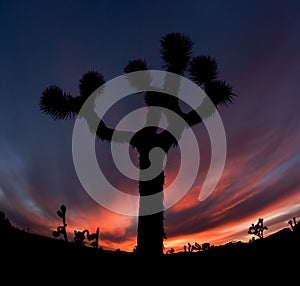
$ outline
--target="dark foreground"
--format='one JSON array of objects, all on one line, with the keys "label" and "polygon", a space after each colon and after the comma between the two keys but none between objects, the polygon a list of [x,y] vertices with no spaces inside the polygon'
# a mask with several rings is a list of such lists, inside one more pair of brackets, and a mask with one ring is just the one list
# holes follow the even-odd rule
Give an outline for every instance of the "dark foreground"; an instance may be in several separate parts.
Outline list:
[{"label": "dark foreground", "polygon": [[[10,282],[2,285],[13,285],[14,279],[21,280],[25,283],[36,281],[42,279],[43,283],[33,283],[40,285],[51,283],[61,286],[63,280],[73,284],[84,279],[98,280],[97,284],[107,285],[112,284],[128,284],[134,281],[141,282],[135,284],[166,284],[175,282],[187,284],[196,282],[200,284],[231,283],[237,285],[251,284],[262,285],[266,283],[281,282],[288,286],[290,280],[298,284],[296,272],[300,265],[300,239],[288,228],[283,229],[277,233],[265,238],[249,243],[235,242],[213,247],[209,250],[199,252],[166,254],[161,257],[140,257],[135,254],[121,251],[111,251],[83,246],[79,247],[72,242],[67,243],[62,240],[38,235],[12,228],[8,230],[0,229],[1,278],[8,275]],[[203,283],[203,279],[210,282]]]}]

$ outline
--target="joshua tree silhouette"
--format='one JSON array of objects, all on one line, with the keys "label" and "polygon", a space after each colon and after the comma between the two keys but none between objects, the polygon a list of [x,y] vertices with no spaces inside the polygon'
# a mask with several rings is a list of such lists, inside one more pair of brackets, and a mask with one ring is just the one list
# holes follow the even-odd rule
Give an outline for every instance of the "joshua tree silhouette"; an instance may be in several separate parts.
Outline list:
[{"label": "joshua tree silhouette", "polygon": [[86,229],[83,231],[74,230],[74,243],[79,246],[84,246],[85,244],[85,233],[89,231]]},{"label": "joshua tree silhouette", "polygon": [[86,229],[82,231],[74,230],[74,242],[76,245],[83,246],[85,245],[85,233],[87,236],[88,241],[92,241],[91,244],[92,247],[97,248],[98,248],[99,231],[99,227],[98,226],[95,233],[90,233],[88,229]]},{"label": "joshua tree silhouette", "polygon": [[261,239],[264,237],[264,230],[268,230],[268,228],[269,227],[265,226],[264,227],[263,218],[259,218],[257,223],[254,226],[253,222],[252,225],[249,227],[248,234],[251,234],[257,236]]},{"label": "joshua tree silhouette", "polygon": [[294,217],[288,221],[289,226],[290,225],[293,232],[295,234],[298,236],[300,235],[300,224],[297,220],[296,217]]},{"label": "joshua tree silhouette", "polygon": [[62,220],[63,224],[62,226],[58,226],[56,231],[52,231],[54,232],[52,233],[54,237],[60,237],[58,236],[63,235],[65,241],[68,242],[68,239],[66,229],[67,226],[66,221],[66,206],[62,204],[57,212],[57,214]]},{"label": "joshua tree silhouette", "polygon": [[288,223],[291,227],[292,231],[293,229],[293,232],[298,223],[295,216],[294,218],[293,216],[293,219],[290,219],[288,222]]},{"label": "joshua tree silhouette", "polygon": [[[139,153],[139,170],[147,169],[151,164],[149,153],[154,147],[159,147],[167,154],[172,147],[176,146],[185,127],[191,127],[201,122],[213,114],[218,106],[222,105],[226,106],[234,102],[234,95],[232,86],[223,80],[218,79],[219,72],[216,60],[208,55],[201,55],[192,57],[193,42],[189,37],[181,33],[171,33],[162,37],[160,41],[162,58],[165,63],[163,67],[167,72],[188,77],[203,89],[215,106],[206,110],[208,99],[204,99],[197,109],[185,112],[182,109],[178,98],[165,93],[149,91],[143,92],[146,106],[156,106],[165,108],[175,113],[185,120],[186,126],[176,127],[177,137],[172,136],[167,130],[162,130],[155,125],[160,121],[161,114],[147,114],[147,123],[151,122],[151,127],[146,126],[134,134],[129,142],[120,141],[129,144]],[[148,181],[140,180],[138,185],[140,197],[137,237],[137,253],[143,255],[162,255],[164,248],[163,242],[166,237],[164,229],[164,197],[163,193],[165,177],[163,167],[161,172],[154,178]],[[55,119],[68,119],[77,116],[86,99],[99,87],[105,83],[104,76],[96,71],[89,71],[81,77],[79,84],[80,95],[75,97],[55,85],[50,86],[44,90],[40,100],[40,108],[42,112],[49,115]],[[97,113],[92,110],[86,120],[91,130],[102,140],[112,141],[114,132],[122,132],[107,126],[101,117],[99,125],[95,128],[88,118],[98,118]],[[149,206],[143,203],[142,198],[149,195],[157,195],[159,199],[154,202],[160,206],[161,211],[152,214],[142,215]],[[127,74],[137,71],[148,70],[146,60],[136,59],[128,62],[123,71]],[[172,86],[172,90],[178,94],[179,84],[172,83],[166,75],[165,86]],[[163,166],[163,157],[155,158],[157,165]],[[168,124],[172,126],[172,118],[167,118]],[[202,116],[197,115],[201,109]],[[149,84],[152,78],[148,78]]]}]

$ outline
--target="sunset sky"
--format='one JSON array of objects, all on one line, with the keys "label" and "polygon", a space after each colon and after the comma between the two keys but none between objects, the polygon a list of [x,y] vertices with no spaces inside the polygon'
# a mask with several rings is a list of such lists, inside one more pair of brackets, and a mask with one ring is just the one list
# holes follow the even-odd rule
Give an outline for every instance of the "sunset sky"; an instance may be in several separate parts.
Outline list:
[{"label": "sunset sky", "polygon": [[[69,239],[73,239],[74,230],[88,229],[92,232],[100,227],[100,246],[106,249],[131,251],[136,244],[137,217],[119,214],[105,208],[92,199],[82,186],[77,176],[72,157],[72,134],[75,120],[56,121],[39,111],[39,100],[45,88],[54,83],[77,96],[79,79],[89,70],[96,70],[102,73],[107,81],[123,74],[123,69],[130,59],[143,58],[151,69],[162,70],[163,62],[160,55],[160,38],[168,33],[179,32],[188,35],[194,42],[193,55],[210,55],[217,60],[221,78],[230,83],[237,97],[234,104],[219,109],[226,133],[227,153],[225,167],[218,185],[208,198],[203,201],[197,199],[207,172],[210,158],[210,144],[205,126],[201,124],[193,128],[199,144],[201,162],[197,178],[192,187],[181,200],[165,212],[166,250],[172,247],[177,251],[182,251],[185,244],[197,242],[218,245],[233,241],[249,241],[248,228],[261,217],[268,228],[265,232],[265,236],[289,226],[287,222],[294,216],[300,220],[300,76],[300,1],[220,1],[70,1],[36,1],[0,0],[0,82],[1,90],[0,121],[0,210],[4,212],[14,226],[47,236],[52,236],[52,231],[62,223],[56,212],[63,203],[67,208],[67,227]],[[110,154],[110,144],[99,140],[96,145],[101,168],[115,186],[138,196],[138,183],[126,178],[116,170]],[[178,150],[172,149],[169,154],[166,169],[166,187],[176,177],[180,157]],[[122,118],[130,107],[126,102],[114,109],[114,119]]]}]

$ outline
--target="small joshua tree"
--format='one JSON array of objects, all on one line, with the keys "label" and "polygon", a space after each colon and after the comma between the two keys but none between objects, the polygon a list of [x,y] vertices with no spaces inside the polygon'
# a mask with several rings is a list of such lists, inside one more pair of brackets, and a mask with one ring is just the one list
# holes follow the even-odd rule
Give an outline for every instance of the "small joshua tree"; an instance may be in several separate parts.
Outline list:
[{"label": "small joshua tree", "polygon": [[296,217],[292,217],[294,218],[288,221],[288,222],[290,225],[294,234],[298,236],[300,236],[300,223],[296,221]]},{"label": "small joshua tree", "polygon": [[166,254],[174,254],[175,251],[174,248],[169,248],[171,249],[167,250]]},{"label": "small joshua tree", "polygon": [[67,227],[65,215],[66,215],[66,206],[62,204],[57,212],[57,214],[62,220],[63,224],[62,226],[58,226],[56,231],[52,231],[54,232],[52,233],[54,237],[60,237],[58,236],[63,235],[65,241],[68,242],[68,239],[66,231],[66,227]]},{"label": "small joshua tree", "polygon": [[76,245],[83,246],[85,245],[85,233],[87,236],[88,241],[92,241],[91,244],[92,247],[98,248],[99,231],[99,227],[98,227],[95,233],[89,233],[89,230],[86,229],[82,231],[78,231],[74,230],[74,242]]},{"label": "small joshua tree", "polygon": [[290,219],[288,222],[290,225],[293,231],[294,231],[295,226],[299,223],[296,221],[296,217],[293,217],[293,219]]},{"label": "small joshua tree", "polygon": [[202,251],[207,251],[211,249],[211,244],[208,242],[204,243],[202,245]]},{"label": "small joshua tree", "polygon": [[84,246],[85,244],[85,232],[89,231],[88,230],[80,231],[74,230],[74,243],[79,246]]},{"label": "small joshua tree", "polygon": [[97,248],[98,248],[99,235],[99,231],[100,231],[99,227],[97,227],[96,232],[91,234],[90,235],[88,231],[87,233],[87,237],[88,241],[92,241],[91,244],[92,247]]},{"label": "small joshua tree", "polygon": [[[249,234],[256,236],[258,236],[261,240],[263,237],[264,230],[266,230],[268,229],[266,225],[265,227],[263,223],[263,218],[259,218],[257,223],[254,226],[253,222],[252,224],[249,228],[248,233]],[[254,240],[253,238],[252,240]]]},{"label": "small joshua tree", "polygon": [[195,242],[194,247],[195,250],[197,251],[201,251],[202,249],[201,245],[199,243]]}]

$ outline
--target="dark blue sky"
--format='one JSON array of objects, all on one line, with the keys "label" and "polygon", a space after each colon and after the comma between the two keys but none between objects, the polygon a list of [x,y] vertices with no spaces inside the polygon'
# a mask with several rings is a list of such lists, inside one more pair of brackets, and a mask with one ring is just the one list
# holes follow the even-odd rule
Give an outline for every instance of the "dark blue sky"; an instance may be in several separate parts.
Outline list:
[{"label": "dark blue sky", "polygon": [[[180,32],[190,36],[194,42],[193,55],[207,54],[215,57],[219,65],[220,76],[232,84],[238,96],[235,104],[220,111],[225,127],[228,143],[227,163],[222,180],[214,195],[199,207],[193,203],[193,189],[189,198],[167,215],[166,228],[170,235],[169,245],[184,244],[186,239],[209,240],[219,242],[246,236],[248,225],[262,214],[269,221],[271,231],[283,226],[291,215],[300,215],[300,182],[296,172],[300,166],[299,110],[300,106],[300,19],[300,1],[16,1],[0,0],[0,80],[1,92],[0,121],[0,207],[16,226],[48,235],[57,224],[56,210],[63,201],[67,206],[70,214],[70,228],[94,227],[99,223],[103,228],[103,245],[113,248],[118,246],[130,248],[135,242],[136,220],[132,218],[122,218],[99,207],[85,192],[77,178],[72,159],[71,144],[74,121],[54,121],[39,111],[39,101],[44,89],[51,84],[56,84],[76,96],[79,80],[83,74],[90,70],[98,70],[109,80],[123,73],[123,69],[129,60],[143,57],[151,69],[162,69],[162,61],[159,54],[161,37],[172,32]],[[212,233],[222,225],[229,231],[222,237],[214,237]],[[199,184],[205,172],[201,169]],[[234,225],[242,226],[235,230]]]}]

